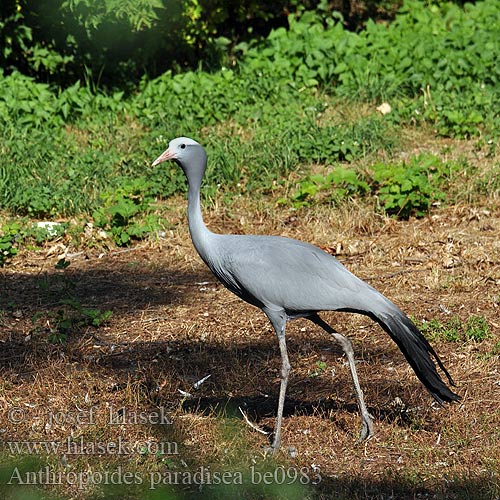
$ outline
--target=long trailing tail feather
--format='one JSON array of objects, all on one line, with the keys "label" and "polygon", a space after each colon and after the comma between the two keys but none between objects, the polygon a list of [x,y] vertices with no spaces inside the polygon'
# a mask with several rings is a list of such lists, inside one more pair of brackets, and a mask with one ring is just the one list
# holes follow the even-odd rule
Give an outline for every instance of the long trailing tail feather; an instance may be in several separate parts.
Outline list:
[{"label": "long trailing tail feather", "polygon": [[391,307],[382,312],[372,313],[374,318],[380,325],[391,337],[396,343],[413,369],[416,375],[438,403],[457,401],[461,399],[459,395],[451,391],[443,381],[436,368],[433,357],[451,385],[455,386],[452,378],[437,354],[424,336],[413,323],[401,310],[391,303]]}]

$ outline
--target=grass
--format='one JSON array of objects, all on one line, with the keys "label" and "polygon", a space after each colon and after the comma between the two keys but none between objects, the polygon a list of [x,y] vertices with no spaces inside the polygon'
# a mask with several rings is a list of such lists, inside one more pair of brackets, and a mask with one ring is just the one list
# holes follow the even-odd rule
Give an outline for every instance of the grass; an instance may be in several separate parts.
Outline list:
[{"label": "grass", "polygon": [[[137,220],[130,221],[130,202],[122,190],[142,176],[140,192],[143,197],[168,197],[185,189],[182,175],[174,167],[164,176],[151,169],[143,151],[150,151],[155,143],[164,148],[167,137],[192,134],[206,144],[215,167],[210,170],[206,192],[211,197],[210,187],[220,184],[229,192],[264,190],[305,162],[324,163],[351,162],[394,147],[402,126],[432,126],[440,136],[475,138],[478,149],[493,151],[498,141],[498,69],[495,57],[498,51],[498,0],[488,0],[461,8],[452,4],[428,6],[409,0],[392,24],[369,23],[361,33],[350,33],[334,19],[322,19],[318,13],[307,12],[300,18],[289,17],[290,28],[273,31],[264,42],[247,47],[237,65],[214,72],[192,71],[173,75],[170,71],[153,81],[145,81],[128,98],[121,92],[99,93],[77,83],[67,89],[54,89],[15,72],[1,77],[0,122],[3,137],[0,168],[0,197],[3,209],[15,214],[41,218],[71,217],[80,214],[91,215],[112,198],[122,197],[119,212],[105,206],[111,212],[100,218],[104,229],[112,229],[114,241],[126,245],[159,224],[148,215],[148,204],[133,209],[149,217],[143,233]],[[383,209],[406,216],[427,211],[430,195],[410,211],[403,200],[409,197],[407,190],[400,190],[395,201],[391,186],[382,186]],[[498,189],[498,175],[478,180],[476,189]],[[382,101],[390,101],[392,112],[381,117],[376,110]],[[396,171],[395,178],[406,175]],[[348,102],[355,110],[346,110]]]},{"label": "grass", "polygon": [[[264,195],[281,190],[280,202],[295,207],[320,203],[341,204],[350,198],[378,200],[377,210],[405,218],[425,215],[434,204],[471,203],[490,192],[498,192],[498,167],[491,144],[476,139],[466,144],[474,149],[458,156],[449,154],[446,145],[437,154],[419,153],[406,155],[401,131],[372,107],[366,105],[355,119],[350,108],[355,104],[324,95],[306,98],[319,106],[304,116],[303,102],[296,103],[255,123],[229,123],[208,126],[200,134],[210,156],[210,166],[204,186],[204,197],[212,200],[221,191],[232,197],[249,193]],[[2,260],[10,258],[11,249],[15,249],[12,238],[19,244],[24,240],[41,240],[43,235],[34,235],[29,221],[35,219],[66,221],[66,233],[82,242],[87,222],[121,246],[164,231],[171,226],[157,211],[157,202],[184,191],[186,186],[182,172],[172,163],[161,169],[151,169],[150,160],[166,146],[166,138],[154,133],[150,136],[142,123],[127,118],[108,115],[109,122],[94,131],[95,124],[72,126],[55,134],[49,140],[44,132],[36,131],[26,137],[27,149],[34,152],[33,158],[15,149],[20,145],[13,137],[3,145],[9,153],[21,159],[16,169],[7,168],[1,181],[5,187],[4,207],[10,211],[10,217],[4,217],[2,234]],[[8,227],[16,223],[22,226],[16,235]],[[292,121],[289,113],[296,114]]]},{"label": "grass", "polygon": [[473,315],[467,318],[467,320],[462,322],[457,316],[454,316],[443,324],[434,319],[426,323],[425,322],[420,325],[420,329],[429,339],[436,340],[444,340],[450,342],[482,342],[490,337],[490,330],[485,317]]}]

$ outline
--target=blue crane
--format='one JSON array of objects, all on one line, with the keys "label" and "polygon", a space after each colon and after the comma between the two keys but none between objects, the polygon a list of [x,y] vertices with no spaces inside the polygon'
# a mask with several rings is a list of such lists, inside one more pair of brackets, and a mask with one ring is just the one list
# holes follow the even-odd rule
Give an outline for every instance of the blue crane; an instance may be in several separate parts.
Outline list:
[{"label": "blue crane", "polygon": [[373,435],[373,423],[364,401],[356,370],[353,349],[350,340],[336,331],[319,316],[319,311],[341,311],[366,315],[379,324],[396,343],[419,379],[438,403],[457,401],[461,398],[449,389],[437,371],[433,358],[446,376],[451,386],[455,384],[435,351],[411,320],[392,302],[379,292],[346,269],[335,257],[308,243],[284,237],[260,235],[231,235],[213,233],[206,226],[203,220],[200,202],[200,190],[207,163],[207,156],[203,147],[194,140],[181,136],[170,142],[168,148],[154,161],[153,166],[172,159],[181,167],[188,181],[188,225],[193,244],[202,259],[223,285],[243,300],[261,309],[269,319],[277,335],[281,356],[281,381],[274,438],[271,448],[274,454],[280,449],[283,410],[290,369],[285,337],[286,322],[298,318],[307,318],[333,336],[342,348],[347,358],[362,419],[360,441]]}]

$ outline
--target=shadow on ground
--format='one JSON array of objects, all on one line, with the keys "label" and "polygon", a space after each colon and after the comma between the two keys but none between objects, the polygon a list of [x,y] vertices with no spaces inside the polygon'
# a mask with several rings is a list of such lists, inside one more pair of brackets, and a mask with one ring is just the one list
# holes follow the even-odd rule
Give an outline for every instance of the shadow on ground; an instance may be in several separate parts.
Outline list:
[{"label": "shadow on ground", "polygon": [[[118,334],[119,327],[147,310],[157,309],[164,317],[182,307],[191,306],[199,297],[199,284],[217,285],[209,271],[191,272],[170,268],[165,262],[143,265],[108,261],[105,266],[89,265],[76,269],[40,273],[10,272],[0,277],[0,376],[14,384],[29,386],[47,366],[70,371],[72,378],[79,369],[101,378],[108,377],[116,382],[97,391],[98,396],[105,400],[112,397],[124,401],[132,383],[139,398],[151,408],[168,408],[198,415],[214,415],[243,420],[242,411],[272,437],[272,424],[277,405],[279,362],[279,348],[272,333],[265,339],[235,339],[235,344],[184,337],[148,340],[130,335],[130,340],[123,340]],[[321,478],[317,485],[299,483],[278,485],[253,484],[247,474],[244,485],[192,485],[146,488],[141,485],[108,487],[99,493],[106,498],[218,498],[222,496],[245,498],[277,498],[279,492],[283,498],[393,499],[422,498],[489,498],[482,495],[484,478],[443,481],[439,490],[424,487],[417,477],[398,475],[398,471],[386,470],[385,475],[372,478],[329,475]],[[335,384],[327,377],[292,376],[284,410],[285,416],[314,416],[331,421],[334,415],[342,413],[358,415],[358,408],[353,397],[351,379],[346,371],[335,377]],[[389,406],[388,402],[399,396],[404,400],[411,400],[419,381],[409,384],[380,373],[373,377],[362,377],[369,410],[378,421],[393,422],[404,430],[415,426],[415,419],[401,408]],[[59,310],[67,308],[66,298],[71,298],[83,307],[114,311],[108,328],[76,323],[64,343],[49,343],[47,339]],[[364,346],[360,371],[367,370],[382,358],[395,352],[388,339],[384,345],[368,343]],[[5,479],[16,463],[11,457],[1,461],[6,465],[0,470],[2,498],[13,498],[19,491]],[[328,339],[310,338],[314,352],[326,352],[333,360],[342,357],[342,351]],[[290,360],[300,360],[302,338],[298,334],[289,341]],[[50,498],[45,491],[24,489],[23,499]],[[198,390],[193,392],[193,384],[208,373],[213,376]],[[269,458],[262,466],[275,473],[280,464]],[[38,466],[30,461],[18,463],[20,470],[33,471]],[[193,397],[182,397],[178,389],[193,393]],[[200,465],[194,456],[190,468]],[[161,431],[152,427],[151,435]],[[165,378],[169,383],[162,387]]]},{"label": "shadow on ground", "polygon": [[[194,397],[183,402],[183,410],[204,414],[211,413],[242,418],[240,408],[255,421],[275,416],[278,388],[279,350],[273,334],[261,341],[239,339],[236,345],[182,338],[162,341],[145,341],[138,338],[130,341],[114,338],[113,332],[104,332],[87,324],[72,323],[72,330],[61,344],[47,342],[57,318],[68,296],[82,306],[111,310],[115,316],[139,317],[145,309],[158,308],[166,317],[169,310],[191,303],[199,294],[199,284],[216,284],[214,277],[205,269],[197,273],[168,268],[164,263],[135,264],[119,260],[115,262],[110,259],[78,268],[39,273],[11,272],[0,277],[0,320],[0,370],[4,375],[29,380],[37,377],[37,367],[53,363],[61,358],[104,373],[112,374],[116,380],[135,379],[145,396],[160,406],[170,404],[170,395],[159,389],[160,380],[166,376],[176,381],[179,388],[189,390],[192,383],[209,373],[213,376]],[[358,408],[352,396],[352,384],[347,372],[335,379],[336,392],[326,387],[329,396],[325,398],[325,382],[311,378],[295,380],[292,372],[284,415],[322,415],[326,418],[334,412],[341,411],[358,414]],[[401,410],[378,405],[369,409],[376,418],[396,422],[401,425],[410,425]],[[410,400],[415,387],[405,388],[399,380],[384,380],[383,389],[387,402],[405,391]],[[369,365],[384,357],[391,346],[389,339],[386,346],[369,345],[363,347],[363,361]],[[311,340],[314,350],[328,352],[331,357],[342,357],[342,350],[326,336],[324,340]],[[239,390],[236,378],[245,369],[250,371],[247,377],[256,379],[261,385],[250,390],[246,386]],[[362,380],[367,393],[379,395],[378,378]],[[291,360],[300,357],[300,338],[288,341]],[[40,327],[33,327],[40,318],[48,324]],[[121,387],[117,382],[110,390],[119,391]],[[175,393],[174,402],[180,399]]]}]

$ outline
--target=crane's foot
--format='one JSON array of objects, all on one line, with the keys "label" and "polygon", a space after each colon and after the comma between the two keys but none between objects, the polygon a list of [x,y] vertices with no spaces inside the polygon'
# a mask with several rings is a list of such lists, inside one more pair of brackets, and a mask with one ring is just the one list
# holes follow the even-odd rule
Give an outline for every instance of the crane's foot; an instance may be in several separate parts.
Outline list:
[{"label": "crane's foot", "polygon": [[373,436],[374,431],[373,430],[373,418],[370,414],[366,412],[366,413],[362,414],[362,426],[360,432],[359,438],[359,442],[362,442],[368,439]]},{"label": "crane's foot", "polygon": [[276,456],[276,455],[280,449],[281,445],[281,431],[280,433],[279,431],[275,433],[274,438],[271,445],[264,447],[264,453],[265,457],[270,456],[268,455]]},{"label": "crane's foot", "polygon": [[[268,446],[263,448],[264,456],[265,458],[269,456],[276,456],[280,448],[275,448],[272,446]],[[298,454],[297,450],[294,446],[290,446],[286,449],[286,453],[292,458],[296,458]]]},{"label": "crane's foot", "polygon": [[272,456],[276,456],[279,450],[279,445],[278,447],[274,447],[274,443],[273,445],[263,447],[264,457]]}]

